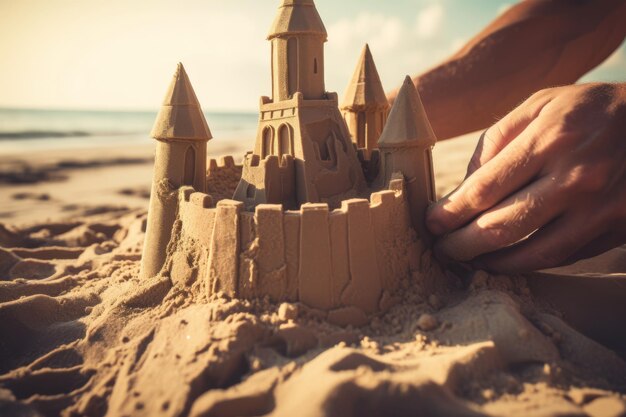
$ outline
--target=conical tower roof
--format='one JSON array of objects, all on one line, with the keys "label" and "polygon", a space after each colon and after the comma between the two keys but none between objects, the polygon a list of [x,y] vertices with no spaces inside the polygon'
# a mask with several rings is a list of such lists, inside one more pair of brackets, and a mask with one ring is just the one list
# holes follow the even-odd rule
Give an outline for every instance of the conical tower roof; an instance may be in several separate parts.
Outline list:
[{"label": "conical tower roof", "polygon": [[434,146],[436,142],[436,138],[428,119],[418,92],[410,77],[407,76],[391,109],[387,122],[379,140],[378,144],[380,148],[393,148],[411,146],[416,146],[424,148]]},{"label": "conical tower roof", "polygon": [[296,34],[306,34],[320,36],[327,40],[327,32],[320,16],[316,8],[313,0],[284,0],[273,23],[268,36],[268,40],[281,36]]},{"label": "conical tower roof", "polygon": [[179,62],[176,72],[165,96],[162,107],[158,114],[153,128],[151,134],[152,138],[163,140],[197,140],[206,141],[212,138],[212,136],[199,103],[183,65]]},{"label": "conical tower roof", "polygon": [[375,64],[369,46],[366,44],[361,54],[359,61],[345,95],[342,107],[345,110],[388,109],[390,106],[385,93]]}]

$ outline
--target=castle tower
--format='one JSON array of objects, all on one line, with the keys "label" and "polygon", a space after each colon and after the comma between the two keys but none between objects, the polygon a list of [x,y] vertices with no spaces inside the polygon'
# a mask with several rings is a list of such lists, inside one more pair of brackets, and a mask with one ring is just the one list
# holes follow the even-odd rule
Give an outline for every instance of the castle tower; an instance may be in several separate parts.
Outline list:
[{"label": "castle tower", "polygon": [[177,211],[177,196],[175,190],[184,185],[193,186],[196,191],[205,192],[206,184],[206,151],[207,143],[212,137],[194,91],[183,66],[179,63],[153,128],[151,135],[157,142],[154,171],[141,271],[141,277],[150,277],[159,273],[166,257],[166,248],[171,236],[171,232]]},{"label": "castle tower", "polygon": [[272,98],[261,97],[259,125],[254,151],[246,156],[241,181],[233,198],[243,202],[248,210],[262,203],[282,204],[288,208],[298,207],[305,202],[318,203],[323,202],[337,208],[342,200],[357,196],[366,186],[362,169],[347,128],[338,108],[337,94],[324,92],[324,44],[327,39],[326,30],[312,0],[283,0],[268,37],[272,46]]},{"label": "castle tower", "polygon": [[323,99],[325,94],[324,65],[324,44],[327,40],[327,32],[312,0],[284,0],[270,30],[268,38],[271,42],[272,52],[272,96],[274,101],[281,101],[288,100],[297,92],[301,92],[305,100]]},{"label": "castle tower", "polygon": [[390,107],[369,47],[366,43],[351,81],[347,89],[341,109],[342,113],[351,133],[353,141],[359,149],[364,149],[365,159],[370,159],[372,150],[375,149],[388,117]]},{"label": "castle tower", "polygon": [[432,148],[436,143],[436,138],[429,122],[418,92],[411,79],[408,75],[400,90],[389,115],[388,121],[378,143],[381,155],[381,165],[379,181],[383,185],[387,185],[391,179],[393,174],[399,172],[405,176],[407,196],[410,206],[412,223],[423,242],[429,245],[432,239],[425,225],[424,219],[427,206],[436,200],[432,156]]}]

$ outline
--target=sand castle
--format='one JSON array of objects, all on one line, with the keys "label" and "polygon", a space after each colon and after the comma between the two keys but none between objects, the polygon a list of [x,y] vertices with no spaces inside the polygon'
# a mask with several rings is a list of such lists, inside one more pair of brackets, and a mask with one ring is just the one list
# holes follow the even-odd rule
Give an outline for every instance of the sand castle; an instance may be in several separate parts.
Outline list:
[{"label": "sand castle", "polygon": [[246,155],[240,167],[231,156],[207,162],[207,143],[212,137],[184,68],[180,63],[151,134],[157,141],[156,162],[141,270],[144,278],[167,273],[175,283],[203,282],[209,296],[219,292],[238,298],[268,297],[274,301],[300,302],[323,313],[330,321],[341,324],[364,324],[370,316],[390,308],[406,277],[418,277],[424,272],[419,260],[431,240],[423,223],[425,209],[435,197],[431,150],[436,141],[415,86],[407,76],[391,111],[369,48],[365,46],[340,110],[337,94],[326,92],[324,82],[324,45],[328,35],[312,0],[283,0],[268,37],[272,47],[272,97],[261,97],[258,131],[254,150]]}]

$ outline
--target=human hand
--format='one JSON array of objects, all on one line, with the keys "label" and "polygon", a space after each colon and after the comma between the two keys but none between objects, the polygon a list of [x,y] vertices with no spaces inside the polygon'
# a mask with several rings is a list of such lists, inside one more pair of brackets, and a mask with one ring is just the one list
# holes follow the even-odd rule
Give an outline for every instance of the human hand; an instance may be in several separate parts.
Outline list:
[{"label": "human hand", "polygon": [[469,165],[466,179],[456,190],[430,207],[426,217],[427,226],[438,238],[434,252],[456,261],[473,262],[476,267],[497,272],[523,272],[565,265],[603,252],[626,242],[626,84],[586,84],[546,89],[537,93],[486,131],[482,136]]}]

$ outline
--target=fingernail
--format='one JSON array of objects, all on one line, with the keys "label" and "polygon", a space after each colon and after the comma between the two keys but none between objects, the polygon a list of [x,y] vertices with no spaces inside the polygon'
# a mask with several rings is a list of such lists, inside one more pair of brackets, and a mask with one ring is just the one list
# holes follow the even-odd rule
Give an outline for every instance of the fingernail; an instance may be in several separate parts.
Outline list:
[{"label": "fingernail", "polygon": [[436,235],[442,235],[445,231],[444,226],[438,217],[437,210],[437,204],[432,204],[434,205],[429,206],[426,212],[426,226],[430,232]]}]

